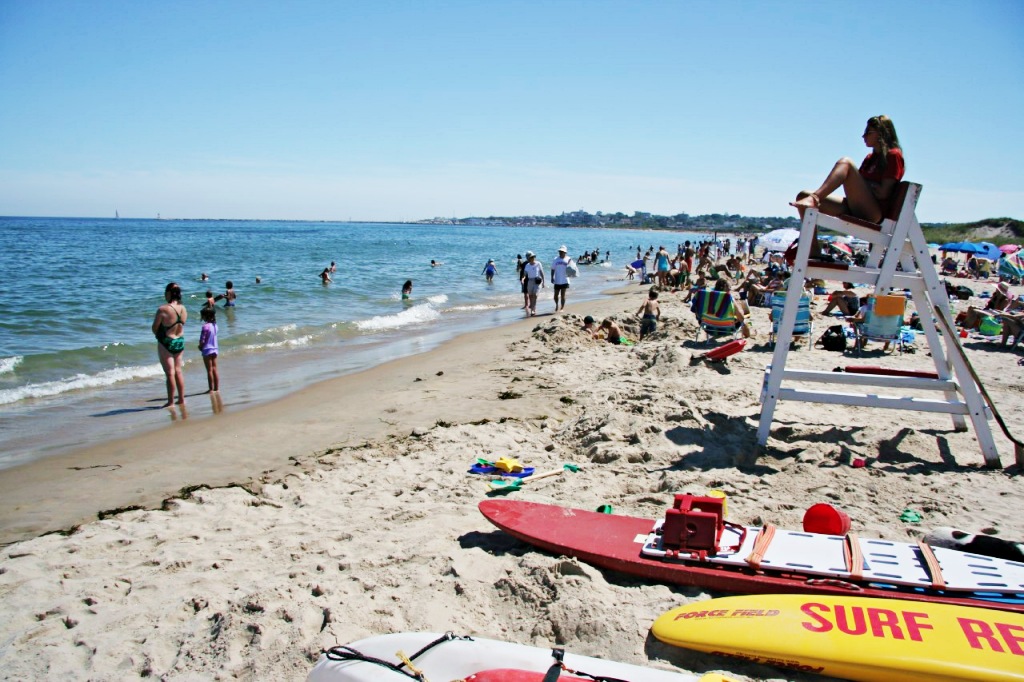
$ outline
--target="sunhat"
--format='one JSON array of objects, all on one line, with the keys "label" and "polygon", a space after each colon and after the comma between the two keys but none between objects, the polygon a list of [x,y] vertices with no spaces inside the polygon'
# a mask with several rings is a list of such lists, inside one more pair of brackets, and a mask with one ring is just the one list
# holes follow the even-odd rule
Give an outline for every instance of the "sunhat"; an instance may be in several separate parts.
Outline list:
[{"label": "sunhat", "polygon": [[564,245],[563,245],[559,247],[558,251],[561,253],[567,253],[567,247]]},{"label": "sunhat", "polygon": [[526,254],[526,258],[535,257],[535,254],[531,251],[527,251]]}]

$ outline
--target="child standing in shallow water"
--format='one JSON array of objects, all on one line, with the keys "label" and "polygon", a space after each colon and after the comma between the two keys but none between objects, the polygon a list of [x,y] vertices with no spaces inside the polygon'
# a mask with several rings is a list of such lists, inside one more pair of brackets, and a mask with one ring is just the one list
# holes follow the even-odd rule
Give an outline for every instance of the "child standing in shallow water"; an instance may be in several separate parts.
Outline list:
[{"label": "child standing in shallow water", "polygon": [[216,317],[216,309],[212,307],[204,307],[201,311],[201,318],[203,322],[199,340],[199,344],[207,374],[208,384],[208,392],[219,392],[219,375],[217,367],[218,347]]}]

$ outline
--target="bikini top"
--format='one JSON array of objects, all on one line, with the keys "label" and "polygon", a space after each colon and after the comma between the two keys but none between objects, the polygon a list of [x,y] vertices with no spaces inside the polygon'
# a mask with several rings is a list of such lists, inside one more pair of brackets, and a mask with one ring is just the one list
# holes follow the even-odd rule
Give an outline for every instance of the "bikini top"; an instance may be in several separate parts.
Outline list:
[{"label": "bikini top", "polygon": [[[179,324],[183,325],[181,313],[179,310],[175,310],[177,318],[175,322],[170,325],[160,325],[160,336],[161,338],[166,336],[169,329]],[[174,310],[173,305],[171,310]]]}]

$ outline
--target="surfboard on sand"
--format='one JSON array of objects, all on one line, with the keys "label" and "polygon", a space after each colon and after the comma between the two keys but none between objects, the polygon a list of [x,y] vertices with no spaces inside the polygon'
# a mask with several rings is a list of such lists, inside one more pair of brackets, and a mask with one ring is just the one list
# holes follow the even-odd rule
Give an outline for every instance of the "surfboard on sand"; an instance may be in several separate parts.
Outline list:
[{"label": "surfboard on sand", "polygon": [[[307,678],[307,682],[408,682],[413,679],[398,652],[410,659],[413,666],[432,682],[447,682],[464,679],[468,682],[542,682],[545,675],[553,665],[558,665],[553,650],[481,638],[432,633],[396,633],[367,638],[323,653]],[[592,682],[594,676],[612,677],[628,682],[727,682],[731,679],[715,674],[701,676],[621,663],[564,652],[559,682]],[[359,660],[352,652],[378,661]],[[401,671],[389,668],[388,664],[401,667]]]},{"label": "surfboard on sand", "polygon": [[875,599],[851,596],[811,595],[759,595],[721,598],[687,604],[659,616],[652,627],[653,636],[666,643],[750,662],[868,682],[910,681],[915,682],[936,682],[954,680],[1024,680],[1024,615],[979,608],[891,599]]},{"label": "surfboard on sand", "polygon": [[[662,521],[601,513],[517,500],[485,500],[479,503],[480,512],[494,525],[522,541],[555,554],[575,557],[592,565],[662,583],[697,586],[724,592],[826,594],[930,601],[1024,612],[1024,564],[940,548],[927,548],[941,569],[934,573],[923,548],[913,544],[843,536],[730,525],[719,531],[721,551],[701,558],[663,546]],[[855,567],[848,564],[847,554],[853,548],[860,560]],[[754,567],[755,547],[762,558]],[[941,577],[944,588],[933,587]],[[763,542],[771,529],[770,542]]]}]

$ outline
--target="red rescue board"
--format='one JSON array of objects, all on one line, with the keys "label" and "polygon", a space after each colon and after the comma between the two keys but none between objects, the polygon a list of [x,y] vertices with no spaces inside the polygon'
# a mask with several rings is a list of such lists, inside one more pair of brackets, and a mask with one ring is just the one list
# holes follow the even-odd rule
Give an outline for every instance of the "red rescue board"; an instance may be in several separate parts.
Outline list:
[{"label": "red rescue board", "polygon": [[477,507],[491,523],[521,541],[555,554],[574,557],[594,566],[636,576],[658,583],[698,586],[706,589],[749,594],[777,593],[850,595],[945,603],[1023,612],[1024,602],[991,601],[924,590],[899,590],[873,584],[855,585],[841,580],[818,580],[813,576],[790,571],[767,571],[718,565],[698,561],[670,562],[644,556],[641,552],[643,541],[653,529],[654,521],[649,519],[601,513],[517,500],[483,500]]},{"label": "red rescue board", "polygon": [[743,350],[747,342],[747,339],[738,339],[727,343],[704,354],[701,357],[707,360],[716,361],[721,361]]}]

